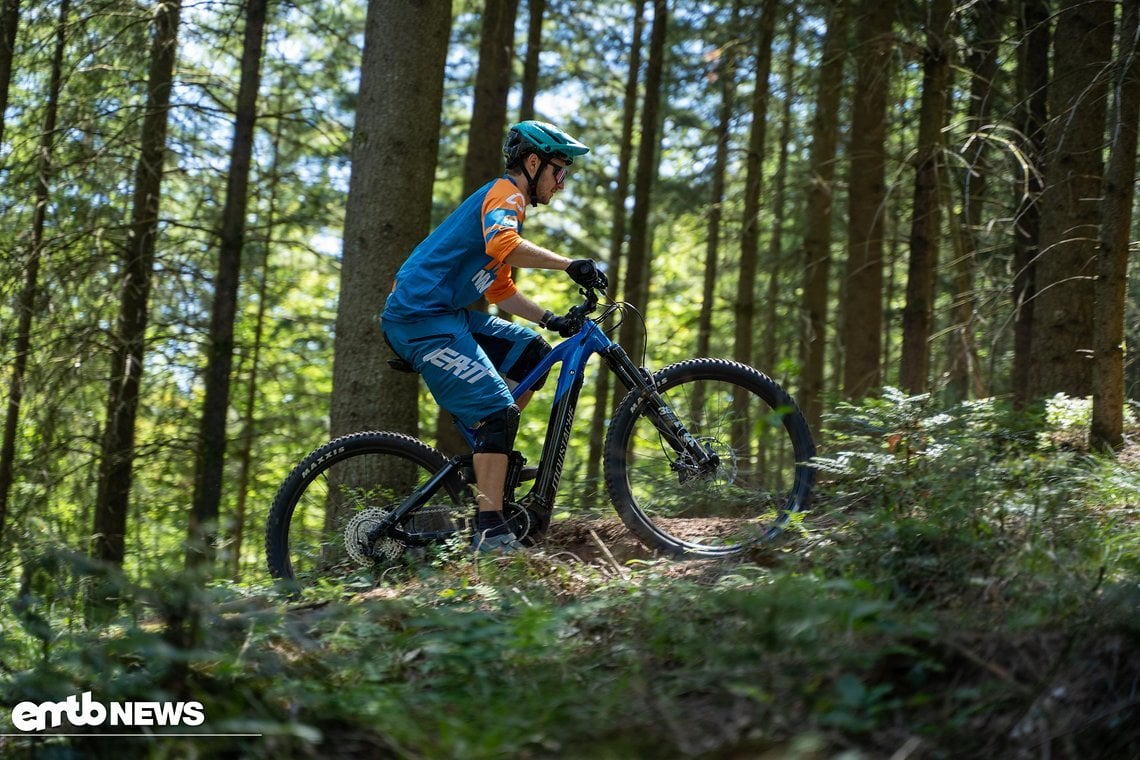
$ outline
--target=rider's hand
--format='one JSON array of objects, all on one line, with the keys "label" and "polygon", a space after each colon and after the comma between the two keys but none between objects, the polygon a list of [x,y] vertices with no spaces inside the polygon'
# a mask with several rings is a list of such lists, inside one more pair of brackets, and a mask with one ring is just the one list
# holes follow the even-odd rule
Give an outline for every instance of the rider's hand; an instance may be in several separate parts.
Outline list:
[{"label": "rider's hand", "polygon": [[608,279],[595,260],[587,259],[577,259],[570,263],[566,271],[573,281],[584,287],[599,289],[605,291],[608,287]]},{"label": "rider's hand", "polygon": [[551,311],[547,310],[539,324],[545,328],[558,333],[561,337],[566,338],[570,337],[576,334],[581,330],[583,323],[582,318],[569,315],[561,316],[554,315]]}]

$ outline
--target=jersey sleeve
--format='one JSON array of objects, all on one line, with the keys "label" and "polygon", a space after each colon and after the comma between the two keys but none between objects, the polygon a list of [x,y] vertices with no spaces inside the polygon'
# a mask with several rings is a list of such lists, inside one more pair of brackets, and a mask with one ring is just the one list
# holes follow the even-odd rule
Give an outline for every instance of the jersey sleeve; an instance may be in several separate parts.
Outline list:
[{"label": "jersey sleeve", "polygon": [[520,233],[525,215],[525,201],[522,195],[512,183],[506,180],[501,180],[493,185],[485,196],[482,211],[482,222],[484,241],[486,252],[494,265],[500,265],[522,240]]},{"label": "jersey sleeve", "polygon": [[493,304],[498,303],[516,293],[517,289],[512,277],[511,267],[504,265],[499,270],[493,283],[485,294],[488,303]]},{"label": "jersey sleeve", "polygon": [[494,184],[485,196],[482,212],[483,235],[487,255],[491,260],[487,268],[497,270],[495,280],[485,294],[489,303],[497,303],[516,293],[517,289],[511,275],[511,267],[504,264],[505,260],[522,240],[520,233],[526,210],[524,197],[512,183],[504,179]]}]

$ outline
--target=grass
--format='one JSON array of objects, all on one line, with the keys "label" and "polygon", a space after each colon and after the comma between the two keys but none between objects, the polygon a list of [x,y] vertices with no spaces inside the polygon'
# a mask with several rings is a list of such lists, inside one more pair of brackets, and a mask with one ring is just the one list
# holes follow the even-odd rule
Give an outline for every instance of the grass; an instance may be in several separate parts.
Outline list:
[{"label": "grass", "polygon": [[[559,524],[545,550],[519,557],[480,559],[454,550],[389,572],[370,589],[327,584],[298,602],[276,597],[268,586],[203,586],[188,578],[122,586],[127,614],[98,628],[85,625],[75,599],[91,569],[71,555],[42,551],[24,560],[22,592],[8,596],[2,616],[0,689],[6,709],[22,700],[49,701],[90,690],[103,702],[162,699],[200,700],[211,731],[260,733],[258,738],[35,739],[42,756],[414,757],[1035,757],[1114,758],[1140,755],[1140,523],[1140,477],[1131,451],[1115,459],[1092,457],[1073,446],[1058,423],[1043,436],[1025,431],[993,403],[935,411],[928,400],[888,395],[882,402],[844,409],[832,422],[832,451],[818,462],[824,476],[816,510],[785,540],[731,561],[667,562],[641,558],[625,534],[597,522]],[[19,752],[33,740],[0,738],[0,754]]]}]

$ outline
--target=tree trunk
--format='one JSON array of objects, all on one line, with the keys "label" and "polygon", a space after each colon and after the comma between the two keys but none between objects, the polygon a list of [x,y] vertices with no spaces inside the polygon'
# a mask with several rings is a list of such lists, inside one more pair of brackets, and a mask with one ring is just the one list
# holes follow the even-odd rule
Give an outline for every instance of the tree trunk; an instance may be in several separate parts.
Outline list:
[{"label": "tree trunk", "polygon": [[859,400],[877,391],[881,383],[881,349],[883,314],[883,224],[886,195],[885,168],[885,147],[887,104],[893,44],[891,29],[895,11],[895,0],[863,0],[857,26],[857,68],[852,115],[849,174],[848,254],[843,303],[843,394],[848,400]]},{"label": "tree trunk", "polygon": [[[611,293],[621,283],[622,249],[625,238],[630,169],[633,150],[633,131],[637,110],[637,98],[646,0],[634,0],[635,13],[633,23],[632,40],[624,96],[621,139],[619,147],[616,185],[613,200],[613,214],[609,249],[608,276],[611,282]],[[590,445],[585,480],[596,491],[599,485],[606,424],[610,412],[611,374],[605,364],[599,364],[594,408],[590,428]]]},{"label": "tree trunk", "polygon": [[[43,249],[43,236],[53,168],[53,155],[60,94],[70,0],[61,0],[44,117],[43,130],[40,138],[29,252],[24,281],[17,306],[17,322],[15,348],[2,443],[0,441],[0,546],[2,546],[8,511],[8,501],[13,481],[17,434],[23,396],[27,361],[31,348],[31,333],[39,292],[39,272]],[[11,40],[6,36],[11,23],[11,33],[15,31],[15,16],[17,4],[6,3],[3,16],[4,34],[0,36],[0,46],[9,45],[5,55],[0,56],[0,66],[11,66]],[[4,72],[0,70],[0,88],[6,101],[8,79]],[[4,113],[0,108],[0,123]]]},{"label": "tree trunk", "polygon": [[[889,195],[886,199],[887,223],[884,228],[884,238],[887,248],[884,264],[884,286],[883,301],[884,305],[893,305],[896,301],[896,288],[899,263],[902,258],[903,245],[898,231],[902,229],[902,201],[898,193]],[[883,332],[881,366],[887,368],[894,366],[892,355],[893,342],[892,337],[893,327],[890,319],[884,319]]]},{"label": "tree trunk", "polygon": [[[780,376],[779,333],[781,309],[781,293],[785,288],[784,270],[783,229],[787,212],[786,193],[786,179],[793,120],[792,107],[793,95],[790,83],[794,81],[799,17],[798,10],[793,7],[790,16],[783,75],[784,91],[776,173],[773,181],[771,230],[768,249],[769,274],[763,321],[764,344],[758,365],[782,383],[787,379]],[[775,472],[769,472],[769,463],[777,461],[785,455],[786,436],[776,433],[770,425],[762,425],[757,438],[757,469],[768,477],[775,476],[773,482],[777,488],[783,488],[782,471],[777,467]]]},{"label": "tree trunk", "polygon": [[979,376],[975,360],[974,324],[977,299],[974,292],[974,273],[986,248],[984,211],[986,200],[986,189],[990,168],[987,161],[991,124],[992,100],[998,68],[997,54],[1000,37],[997,0],[985,0],[971,7],[973,32],[968,42],[970,52],[967,63],[971,78],[966,126],[968,137],[963,153],[966,165],[961,188],[962,210],[959,224],[965,235],[965,255],[955,258],[954,293],[948,351],[949,360],[947,396],[950,401],[962,401],[970,395],[971,379]]},{"label": "tree trunk", "polygon": [[838,116],[846,56],[847,0],[838,0],[830,8],[821,56],[809,162],[810,179],[806,188],[803,238],[804,260],[803,311],[801,327],[801,371],[798,399],[810,428],[820,437],[825,373],[832,233],[833,196],[835,191],[834,168],[838,142]]},{"label": "tree trunk", "polygon": [[218,261],[208,343],[204,398],[197,451],[193,508],[189,525],[186,560],[188,567],[203,562],[212,564],[215,554],[226,444],[226,421],[229,408],[230,382],[234,344],[234,330],[244,237],[257,101],[268,0],[248,0],[245,7],[245,27],[234,131],[222,218]]},{"label": "tree trunk", "polygon": [[267,223],[267,232],[258,288],[254,340],[251,348],[250,367],[243,407],[242,430],[237,454],[238,472],[236,488],[236,500],[232,522],[231,542],[228,549],[231,578],[237,583],[241,577],[241,559],[244,540],[250,477],[253,467],[253,451],[257,413],[256,403],[262,346],[264,341],[267,289],[270,273],[269,264],[274,216],[271,210]]},{"label": "tree trunk", "polygon": [[510,85],[514,43],[514,32],[518,0],[486,0],[482,22],[478,65],[467,152],[464,163],[463,196],[468,196],[491,179],[501,174],[503,166],[502,146],[506,129],[507,102]]},{"label": "tree trunk", "polygon": [[783,106],[776,172],[773,179],[771,232],[768,250],[768,260],[771,264],[764,322],[764,346],[760,364],[775,376],[782,358],[779,354],[779,331],[781,310],[780,295],[786,287],[782,274],[784,262],[783,231],[787,214],[787,201],[786,192],[788,161],[794,121],[792,109],[794,99],[791,83],[795,81],[799,12],[794,6],[789,17],[788,42],[785,53],[783,82],[784,86]]},{"label": "tree trunk", "polygon": [[1113,3],[1108,0],[1062,0],[1056,13],[1053,70],[1049,94],[1050,121],[1046,130],[1047,151],[1044,188],[1041,198],[1040,252],[1036,269],[1036,294],[1031,375],[1032,398],[1040,400],[1058,393],[1082,398],[1092,393],[1093,314],[1099,218],[1097,203],[1102,191],[1103,163],[1101,156],[1105,126],[1107,82],[1104,72],[1112,53]]},{"label": "tree trunk", "polygon": [[[376,321],[397,270],[413,248],[426,236],[430,228],[433,182],[438,150],[445,59],[452,16],[449,3],[371,0],[368,9],[359,98],[353,138],[352,169],[346,209],[340,297],[337,314],[330,424],[333,437],[374,427],[417,434],[418,378],[391,370],[385,361],[391,357]],[[392,39],[417,40],[415,45],[390,45]]]},{"label": "tree trunk", "polygon": [[906,298],[903,316],[903,341],[899,384],[909,394],[922,394],[928,390],[930,359],[929,342],[931,331],[940,238],[941,205],[939,201],[944,146],[941,134],[946,122],[953,44],[950,22],[952,4],[950,0],[931,0],[928,7],[926,25],[926,46],[923,52],[924,64],[918,142],[915,158],[915,177]]},{"label": "tree trunk", "polygon": [[[241,577],[241,563],[251,472],[253,468],[253,453],[257,415],[257,393],[260,377],[261,359],[266,323],[268,284],[271,276],[270,257],[274,244],[273,233],[277,222],[278,192],[274,189],[267,198],[268,207],[263,225],[266,230],[257,289],[257,303],[249,372],[244,402],[242,429],[238,453],[238,477],[231,544],[229,548],[231,578],[238,583]],[[276,188],[280,180],[279,163],[284,119],[279,116],[275,121],[272,146],[272,159],[265,181],[270,188]],[[279,107],[277,112],[281,114],[285,108]]]},{"label": "tree trunk", "polygon": [[[761,8],[756,34],[755,84],[751,106],[752,118],[747,157],[742,222],[740,267],[734,309],[734,332],[733,355],[736,361],[749,365],[753,364],[756,278],[759,247],[759,221],[767,116],[767,107],[772,44],[778,0],[765,0]],[[735,397],[734,402],[734,414],[731,438],[733,447],[743,462],[750,463],[753,448],[747,398]]]},{"label": "tree trunk", "polygon": [[1030,375],[1034,309],[1036,260],[1039,250],[1041,174],[1044,152],[1044,133],[1047,117],[1047,89],[1049,78],[1049,10],[1047,0],[1021,0],[1018,18],[1019,39],[1017,72],[1020,130],[1024,137],[1022,148],[1025,169],[1013,244],[1013,275],[1012,302],[1014,313],[1014,351],[1012,373],[1013,404],[1015,409],[1025,409],[1030,402]]},{"label": "tree trunk", "polygon": [[[537,96],[540,58],[542,49],[543,25],[546,4],[546,0],[528,0],[528,24],[526,56],[524,62],[519,113],[519,121],[536,119],[535,102]],[[511,274],[517,286],[521,281],[524,272],[516,270]],[[515,316],[505,312],[500,312],[500,316],[508,320],[513,320]]]},{"label": "tree trunk", "polygon": [[764,0],[760,14],[756,40],[755,83],[752,101],[752,119],[747,156],[741,239],[741,261],[735,305],[735,322],[733,355],[736,360],[749,365],[753,362],[753,336],[754,332],[756,275],[759,249],[759,218],[763,178],[763,159],[765,148],[772,43],[779,0]]},{"label": "tree trunk", "polygon": [[[665,43],[668,20],[667,0],[653,0],[654,17],[650,35],[650,44],[646,75],[644,102],[640,122],[640,137],[635,178],[634,205],[630,222],[629,249],[623,298],[645,314],[648,307],[648,272],[651,255],[649,219],[652,186],[656,178],[660,121],[660,104],[666,47]],[[645,360],[636,352],[642,327],[638,319],[624,319],[620,328],[619,341],[630,354],[635,363]]]},{"label": "tree trunk", "polygon": [[546,0],[528,0],[528,24],[527,47],[522,80],[522,89],[519,116],[520,121],[535,119],[535,101],[538,89],[540,55],[542,48],[542,30],[546,4]]},{"label": "tree trunk", "polygon": [[[720,56],[716,72],[721,95],[715,134],[716,147],[710,180],[711,194],[709,205],[701,306],[698,318],[697,342],[695,355],[699,357],[709,356],[715,299],[721,224],[726,182],[725,178],[728,160],[732,118],[736,89],[737,48],[741,42],[735,37],[740,24],[740,0],[733,0],[729,37],[720,49]],[[700,402],[696,401],[693,408],[700,408]]]},{"label": "tree trunk", "polygon": [[3,143],[4,133],[4,116],[8,103],[9,92],[15,48],[15,44],[20,12],[20,0],[0,0],[0,47],[0,147]]},{"label": "tree trunk", "polygon": [[1111,129],[1110,151],[1101,210],[1101,230],[1096,291],[1094,334],[1093,405],[1090,439],[1095,447],[1106,450],[1118,448],[1123,444],[1125,306],[1136,170],[1137,132],[1140,119],[1140,51],[1137,47],[1140,0],[1124,0],[1118,49],[1114,60],[1119,70],[1115,88],[1116,97]]},{"label": "tree trunk", "polygon": [[94,519],[93,558],[121,568],[125,555],[125,538],[130,491],[132,483],[136,418],[140,392],[158,223],[158,213],[166,148],[166,136],[182,0],[167,0],[156,7],[140,152],[136,170],[132,212],[122,269],[122,286],[119,316],[115,331],[108,403],[102,445]]},{"label": "tree trunk", "polygon": [[[502,146],[506,130],[507,101],[509,92],[514,43],[514,32],[518,0],[486,0],[481,27],[478,67],[475,80],[475,90],[463,177],[463,196],[468,196],[490,180],[503,172]],[[449,412],[439,409],[436,434],[438,448],[448,456],[471,452],[470,448],[455,425]],[[482,298],[473,308],[486,311],[486,300]]]}]

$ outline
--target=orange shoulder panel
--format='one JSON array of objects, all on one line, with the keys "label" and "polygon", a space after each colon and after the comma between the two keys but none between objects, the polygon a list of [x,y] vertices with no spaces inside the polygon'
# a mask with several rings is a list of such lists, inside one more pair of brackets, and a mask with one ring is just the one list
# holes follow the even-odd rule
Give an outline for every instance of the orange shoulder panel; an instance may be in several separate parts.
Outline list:
[{"label": "orange shoulder panel", "polygon": [[501,264],[521,241],[519,230],[525,217],[525,198],[509,180],[501,179],[489,189],[484,199],[482,210],[482,221],[486,252],[495,264]]}]

